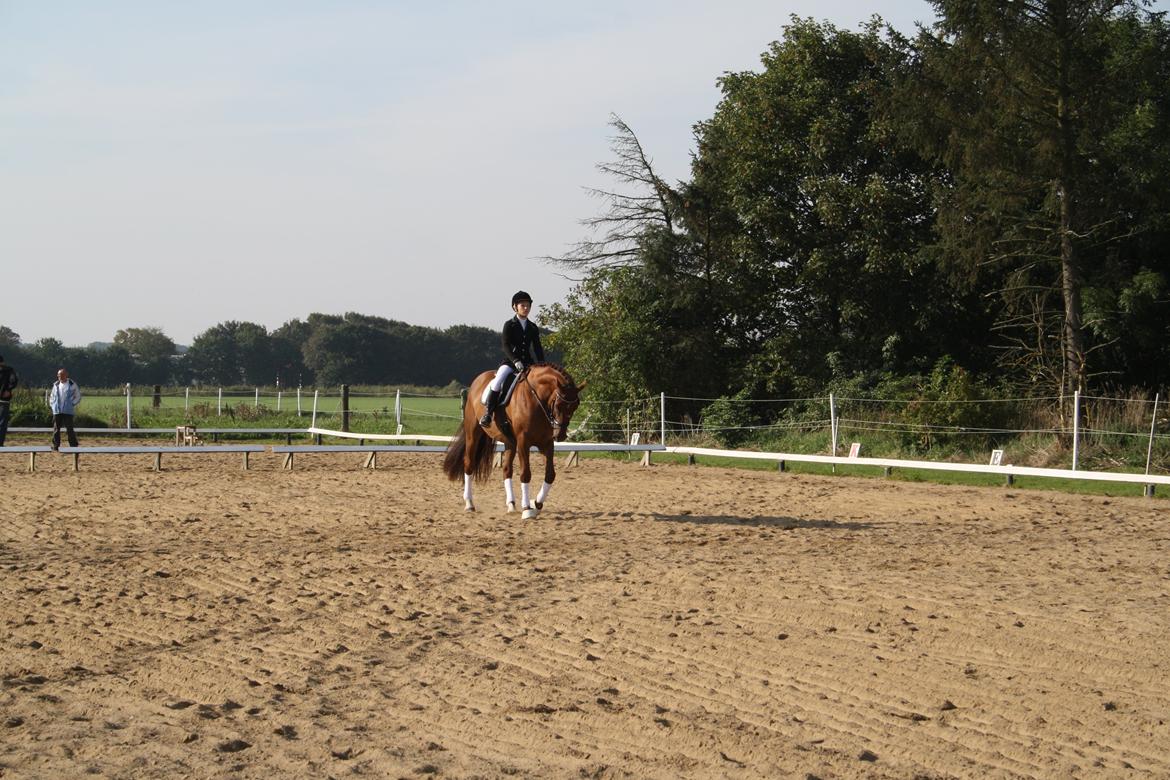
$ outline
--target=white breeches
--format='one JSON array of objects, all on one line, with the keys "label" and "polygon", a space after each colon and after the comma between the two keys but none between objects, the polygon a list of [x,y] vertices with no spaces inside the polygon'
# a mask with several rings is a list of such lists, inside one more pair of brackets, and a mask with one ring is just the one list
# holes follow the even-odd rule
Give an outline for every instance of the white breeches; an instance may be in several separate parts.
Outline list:
[{"label": "white breeches", "polygon": [[514,368],[508,364],[502,364],[497,371],[495,376],[485,389],[481,398],[481,403],[486,404],[489,391],[500,392],[506,379],[514,372]]}]

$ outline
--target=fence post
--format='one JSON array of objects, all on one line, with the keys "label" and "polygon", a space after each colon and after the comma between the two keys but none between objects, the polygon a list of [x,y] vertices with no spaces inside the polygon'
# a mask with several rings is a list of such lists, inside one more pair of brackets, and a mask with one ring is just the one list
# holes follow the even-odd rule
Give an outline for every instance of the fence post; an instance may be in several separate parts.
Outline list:
[{"label": "fence post", "polygon": [[316,428],[316,422],[318,406],[319,390],[315,389],[314,391],[312,411],[311,424],[311,428]]},{"label": "fence post", "polygon": [[632,437],[631,418],[631,411],[627,406],[626,415],[626,426],[624,440],[628,443]]},{"label": "fence post", "polygon": [[838,426],[834,394],[830,393],[829,397],[830,413],[831,437],[831,455],[835,457],[837,455],[838,443]]},{"label": "fence post", "polygon": [[153,388],[152,405],[153,408],[158,409],[161,405],[161,385],[156,384]]},{"label": "fence post", "polygon": [[401,434],[403,430],[401,400],[401,390],[396,388],[395,415],[396,413],[396,433]]},{"label": "fence post", "polygon": [[189,413],[189,400],[190,388],[189,386],[185,388],[185,396],[184,409],[185,413]]},{"label": "fence post", "polygon": [[125,387],[126,397],[126,428],[129,429],[132,427],[132,412],[131,408],[132,404],[132,392],[130,383],[126,383]]},{"label": "fence post", "polygon": [[1075,389],[1074,394],[1073,438],[1072,469],[1074,471],[1078,470],[1079,448],[1079,428],[1080,406],[1080,391]]},{"label": "fence post", "polygon": [[666,444],[666,397],[664,392],[660,392],[660,412],[661,440],[660,442],[665,448]]},{"label": "fence post", "polygon": [[1156,425],[1156,414],[1160,395],[1156,393],[1153,406],[1153,412],[1152,416],[1150,434],[1147,452],[1147,457],[1145,470],[1145,474],[1149,475],[1152,452],[1152,448],[1154,440]]},{"label": "fence post", "polygon": [[258,408],[259,398],[259,391],[258,387],[256,388],[255,389],[255,397],[254,408]]},{"label": "fence post", "polygon": [[281,411],[282,391],[278,388],[276,396],[276,411],[279,412]]},{"label": "fence post", "polygon": [[344,383],[341,388],[342,422],[342,431],[349,432],[349,385]]},{"label": "fence post", "polygon": [[297,415],[298,417],[302,416],[302,412],[301,395],[302,389],[300,385],[298,385],[297,390]]},{"label": "fence post", "polygon": [[223,392],[222,387],[218,388],[217,409],[217,416],[222,416],[222,400]]}]

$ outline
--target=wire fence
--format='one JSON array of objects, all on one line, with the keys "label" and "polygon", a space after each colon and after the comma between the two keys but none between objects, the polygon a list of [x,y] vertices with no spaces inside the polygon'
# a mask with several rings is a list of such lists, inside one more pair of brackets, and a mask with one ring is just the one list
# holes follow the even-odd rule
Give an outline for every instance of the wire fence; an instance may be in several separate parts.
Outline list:
[{"label": "wire fence", "polygon": [[[873,455],[969,459],[982,450],[989,457],[998,450],[1008,463],[1035,465],[1070,464],[1075,470],[1086,455],[1109,468],[1165,471],[1170,463],[1170,412],[1161,393],[1152,397],[1087,395],[998,398],[872,398],[834,395],[786,398],[708,398],[666,394],[619,401],[591,399],[586,392],[572,422],[573,437],[578,441],[659,443],[680,446],[710,446],[837,455],[857,445]],[[458,429],[462,415],[463,394],[411,388],[144,387],[127,385],[118,389],[86,391],[85,412],[129,428],[155,417],[263,419],[281,418],[282,424],[385,433],[451,434]]]}]

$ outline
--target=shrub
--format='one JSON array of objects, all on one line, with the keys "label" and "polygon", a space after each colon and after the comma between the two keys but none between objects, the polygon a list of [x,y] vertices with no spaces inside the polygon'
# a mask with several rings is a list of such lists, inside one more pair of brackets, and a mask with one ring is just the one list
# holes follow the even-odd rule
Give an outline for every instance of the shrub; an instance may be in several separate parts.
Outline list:
[{"label": "shrub", "polygon": [[725,396],[715,400],[704,408],[701,414],[701,420],[704,431],[713,437],[724,447],[733,448],[739,446],[753,437],[759,422],[749,400],[748,390],[744,389],[732,397]]}]

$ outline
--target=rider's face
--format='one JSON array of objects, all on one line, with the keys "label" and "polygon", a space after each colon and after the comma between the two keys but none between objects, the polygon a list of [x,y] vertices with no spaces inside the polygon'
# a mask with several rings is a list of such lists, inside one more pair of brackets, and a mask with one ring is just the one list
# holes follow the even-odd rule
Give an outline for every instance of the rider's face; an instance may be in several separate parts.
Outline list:
[{"label": "rider's face", "polygon": [[523,318],[527,318],[531,308],[531,303],[527,301],[520,301],[515,304],[514,308],[518,315]]}]

